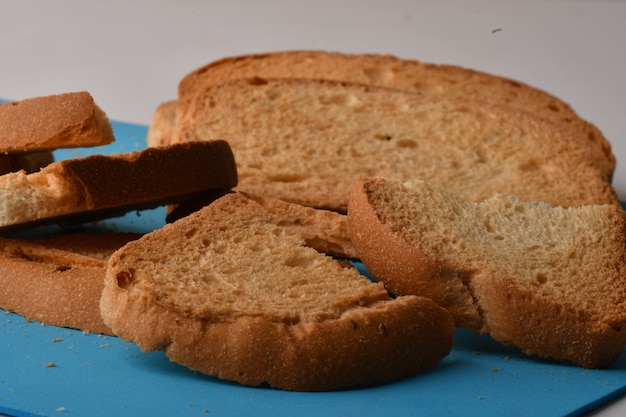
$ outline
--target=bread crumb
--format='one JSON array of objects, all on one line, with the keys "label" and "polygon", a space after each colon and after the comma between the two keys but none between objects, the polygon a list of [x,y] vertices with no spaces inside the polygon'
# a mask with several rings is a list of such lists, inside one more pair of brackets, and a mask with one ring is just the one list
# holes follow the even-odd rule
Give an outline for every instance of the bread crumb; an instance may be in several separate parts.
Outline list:
[{"label": "bread crumb", "polygon": [[498,372],[499,370],[499,368],[495,367],[491,368],[491,371],[494,372]]},{"label": "bread crumb", "polygon": [[53,338],[52,341],[52,342],[57,343],[57,342],[61,342],[63,340],[59,337],[55,337],[57,338]]},{"label": "bread crumb", "polygon": [[51,362],[53,361],[49,362],[45,365],[45,366],[49,368],[53,367],[57,367],[56,366],[55,362]]},{"label": "bread crumb", "polygon": [[59,407],[55,410],[58,412],[65,412],[67,411],[65,407]]}]

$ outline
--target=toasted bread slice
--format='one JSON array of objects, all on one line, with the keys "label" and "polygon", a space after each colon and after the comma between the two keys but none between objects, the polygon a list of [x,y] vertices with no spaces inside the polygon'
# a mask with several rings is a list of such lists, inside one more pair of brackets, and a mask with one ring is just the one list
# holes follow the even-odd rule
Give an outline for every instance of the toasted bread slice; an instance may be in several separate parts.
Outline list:
[{"label": "toasted bread slice", "polygon": [[382,285],[373,283],[352,268],[305,246],[303,239],[272,223],[270,214],[257,203],[241,194],[228,194],[201,210],[151,233],[115,252],[109,261],[101,305],[101,314],[114,333],[125,340],[135,342],[143,351],[162,350],[174,361],[204,373],[254,386],[266,383],[276,388],[311,391],[330,390],[380,383],[411,375],[435,364],[448,354],[451,347],[454,327],[450,314],[426,298],[411,296],[392,299]]},{"label": "toasted bread slice", "polygon": [[106,234],[83,234],[61,235],[35,242],[18,239],[0,239],[0,308],[15,312],[28,318],[52,325],[77,329],[91,333],[112,334],[109,328],[103,323],[99,308],[99,302],[103,287],[107,260],[110,255],[129,241],[137,239],[140,235],[108,233]]},{"label": "toasted bread slice", "polygon": [[572,206],[596,203],[619,204],[615,192],[603,174],[595,167],[588,151],[570,140],[567,134],[553,124],[520,111],[469,100],[433,98],[391,89],[323,80],[283,79],[232,80],[206,89],[193,102],[193,116],[179,122],[180,131],[175,141],[184,142],[215,138],[226,138],[236,154],[239,177],[239,190],[313,207],[345,212],[352,184],[358,176],[382,175],[404,180],[419,178],[443,185],[473,201],[479,201],[497,192],[512,194],[525,201],[544,201],[553,205]]},{"label": "toasted bread slice", "polygon": [[543,203],[526,203],[505,195],[497,195],[478,203],[470,202],[443,188],[422,181],[402,182],[381,178],[364,178],[356,182],[352,193],[348,215],[349,231],[360,258],[371,273],[395,294],[414,294],[429,297],[452,312],[456,324],[489,334],[496,340],[517,345],[527,353],[564,360],[589,368],[609,366],[620,354],[626,342],[626,308],[625,223],[623,210],[613,205],[592,205],[575,208],[555,208]]},{"label": "toasted bread slice", "polygon": [[387,55],[367,54],[348,54],[324,51],[285,51],[272,53],[246,55],[226,58],[208,64],[191,72],[181,80],[178,88],[179,100],[178,114],[184,116],[190,109],[189,105],[194,96],[210,86],[236,78],[323,78],[367,84],[411,91],[427,97],[451,97],[470,98],[498,105],[503,104],[547,120],[567,131],[567,137],[578,146],[588,149],[592,162],[610,181],[615,167],[615,159],[609,143],[598,128],[582,118],[566,103],[550,94],[521,82],[487,73],[452,65],[439,65]]},{"label": "toasted bread slice", "polygon": [[52,150],[60,148],[85,147],[103,145],[113,142],[114,138],[112,128],[106,115],[95,103],[91,95],[87,92],[74,92],[62,94],[31,98],[19,101],[4,103],[0,104],[0,152],[4,153]]},{"label": "toasted bread slice", "polygon": [[232,151],[225,141],[210,141],[201,143],[191,143],[155,148],[115,155],[94,155],[88,157],[64,160],[50,164],[38,172],[30,174],[21,171],[0,176],[0,231],[11,231],[46,222],[67,222],[92,220],[133,210],[158,206],[185,198],[194,193],[211,189],[229,189],[237,184],[237,174]]}]

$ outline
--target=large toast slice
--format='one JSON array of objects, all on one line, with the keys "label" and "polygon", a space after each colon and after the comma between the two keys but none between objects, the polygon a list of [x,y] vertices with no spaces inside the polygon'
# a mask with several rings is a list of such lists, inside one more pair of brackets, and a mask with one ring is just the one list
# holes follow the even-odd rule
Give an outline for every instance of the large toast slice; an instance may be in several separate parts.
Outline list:
[{"label": "large toast slice", "polygon": [[569,361],[590,368],[609,366],[620,354],[626,342],[626,308],[625,223],[623,210],[613,205],[591,205],[575,208],[555,208],[543,203],[524,203],[510,196],[498,195],[478,203],[470,202],[443,188],[421,181],[403,182],[380,178],[365,178],[357,181],[353,189],[348,214],[349,231],[360,258],[371,273],[395,294],[414,294],[429,297],[452,312],[456,324],[489,334],[496,340],[517,345],[527,353]]},{"label": "large toast slice", "polygon": [[411,91],[427,97],[453,97],[470,98],[498,105],[503,104],[535,115],[550,121],[568,132],[567,137],[578,146],[588,149],[594,165],[610,180],[615,168],[615,159],[609,143],[596,126],[581,118],[567,103],[550,94],[521,82],[474,70],[452,65],[439,65],[387,55],[369,54],[349,54],[325,51],[286,51],[270,53],[246,55],[226,58],[208,64],[190,73],[180,81],[178,89],[179,107],[177,113],[181,118],[190,110],[189,104],[195,95],[208,87],[233,78],[320,78],[361,83]]},{"label": "large toast slice", "polygon": [[0,104],[0,152],[4,153],[54,150],[60,148],[83,147],[104,145],[114,141],[113,131],[106,114],[97,106],[89,92],[73,92],[55,95],[31,98],[19,101],[9,102]]},{"label": "large toast slice", "polygon": [[212,189],[229,189],[237,185],[237,173],[233,155],[228,143],[221,141],[180,144],[115,155],[94,155],[88,157],[64,160],[50,164],[38,172],[27,174],[23,171],[0,175],[0,230],[7,232],[46,222],[56,222],[93,220],[133,210],[154,207],[179,200],[195,193]]},{"label": "large toast slice", "polygon": [[382,285],[371,282],[353,268],[304,246],[303,239],[272,223],[270,214],[257,203],[241,194],[232,192],[199,211],[128,244],[113,254],[109,262],[101,304],[101,316],[117,336],[135,343],[144,351],[163,350],[174,361],[204,373],[254,386],[266,383],[276,388],[311,391],[330,390],[380,383],[411,375],[440,361],[451,349],[454,326],[450,314],[428,299],[414,296],[391,298]]},{"label": "large toast slice", "polygon": [[220,138],[227,139],[236,155],[239,177],[239,190],[253,194],[272,197],[308,206],[345,212],[352,184],[358,176],[382,175],[402,179],[420,178],[443,185],[471,200],[478,201],[498,192],[514,195],[525,201],[544,201],[553,205],[572,206],[596,203],[620,204],[614,191],[602,172],[594,164],[588,149],[579,146],[561,129],[554,124],[520,111],[470,100],[434,98],[392,89],[325,80],[277,79],[235,80],[209,87],[195,97],[187,120],[179,120],[179,133],[174,140],[182,142]]}]

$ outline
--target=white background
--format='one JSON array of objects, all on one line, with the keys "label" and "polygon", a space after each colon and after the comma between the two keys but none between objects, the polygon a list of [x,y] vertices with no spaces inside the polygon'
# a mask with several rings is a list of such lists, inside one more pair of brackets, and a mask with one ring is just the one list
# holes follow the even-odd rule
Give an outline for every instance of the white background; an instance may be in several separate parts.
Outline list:
[{"label": "white background", "polygon": [[[15,100],[35,96],[87,89],[112,119],[148,124],[157,105],[176,96],[177,83],[188,72],[211,61],[231,55],[292,49],[322,49],[346,52],[367,52],[388,53],[429,62],[455,64],[513,78],[546,90],[570,103],[579,114],[599,127],[612,144],[618,163],[613,182],[620,198],[626,200],[626,7],[626,1],[612,0],[480,1],[336,0],[296,1],[267,0],[191,1],[180,0],[140,1],[22,1],[0,0],[0,98]],[[625,400],[601,411],[601,416],[618,416],[626,413]]]}]

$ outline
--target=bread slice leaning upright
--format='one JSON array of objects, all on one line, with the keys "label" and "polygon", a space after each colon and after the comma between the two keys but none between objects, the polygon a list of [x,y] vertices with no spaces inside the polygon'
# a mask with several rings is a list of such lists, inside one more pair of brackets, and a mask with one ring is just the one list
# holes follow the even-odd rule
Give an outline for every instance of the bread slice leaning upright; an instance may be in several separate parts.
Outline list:
[{"label": "bread slice leaning upright", "polygon": [[302,238],[272,223],[270,214],[253,200],[238,192],[225,196],[199,211],[126,245],[110,258],[100,305],[103,319],[116,335],[135,343],[144,351],[163,350],[173,361],[207,374],[253,386],[266,383],[275,388],[304,391],[332,390],[381,383],[411,375],[434,365],[450,352],[454,329],[451,314],[428,299],[414,296],[392,298],[381,284],[372,283],[353,268],[305,246]]},{"label": "bread slice leaning upright", "polygon": [[491,335],[495,340],[516,345],[527,353],[571,362],[589,368],[609,366],[620,354],[626,342],[626,303],[625,228],[624,211],[613,205],[592,205],[575,208],[555,208],[543,203],[527,203],[505,195],[496,195],[482,202],[470,202],[443,188],[421,181],[403,182],[382,178],[364,178],[357,181],[352,191],[348,215],[348,225],[352,240],[363,262],[372,274],[396,294],[415,294],[429,297],[452,312],[456,324]]}]

